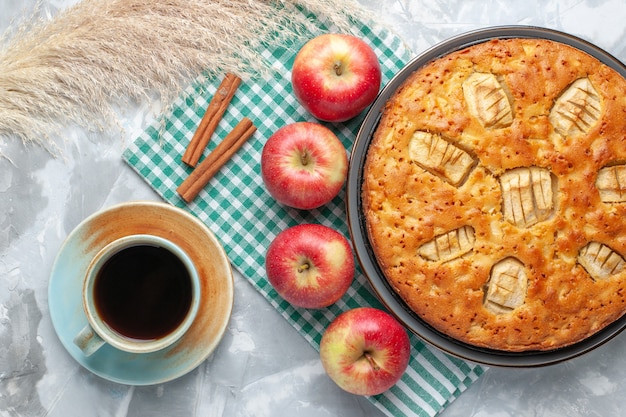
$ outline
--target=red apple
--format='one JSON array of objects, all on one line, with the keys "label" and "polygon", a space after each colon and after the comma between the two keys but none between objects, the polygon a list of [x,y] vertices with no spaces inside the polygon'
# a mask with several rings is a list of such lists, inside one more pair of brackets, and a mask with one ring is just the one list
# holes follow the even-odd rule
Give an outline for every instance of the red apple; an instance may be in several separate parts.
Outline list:
[{"label": "red apple", "polygon": [[377,395],[387,390],[397,383],[407,368],[410,356],[410,344],[407,332],[394,317],[384,311],[369,307],[362,307],[346,311],[337,317],[327,328],[321,339],[320,354],[323,367],[331,379],[344,390],[357,395]]},{"label": "red apple", "polygon": [[381,68],[376,54],[368,44],[358,37],[344,34],[323,34],[312,39],[303,46],[295,57],[292,69],[292,85],[296,97],[303,107],[318,119],[331,122],[340,122],[353,118],[373,102],[379,91],[381,83]]},{"label": "red apple", "polygon": [[352,249],[347,239],[337,231],[329,227],[318,224],[301,224],[289,228],[279,233],[271,243],[266,254],[266,270],[268,279],[278,293],[286,300],[295,306],[307,308],[321,308],[326,307],[334,303],[342,297],[350,286],[354,276],[355,267]]},{"label": "red apple", "polygon": [[297,209],[311,209],[319,207],[331,201],[340,191],[347,177],[348,162],[346,149],[334,133],[328,128],[317,123],[309,122],[297,122],[282,127],[270,136],[263,148],[261,159],[262,178],[269,193],[280,203]]}]

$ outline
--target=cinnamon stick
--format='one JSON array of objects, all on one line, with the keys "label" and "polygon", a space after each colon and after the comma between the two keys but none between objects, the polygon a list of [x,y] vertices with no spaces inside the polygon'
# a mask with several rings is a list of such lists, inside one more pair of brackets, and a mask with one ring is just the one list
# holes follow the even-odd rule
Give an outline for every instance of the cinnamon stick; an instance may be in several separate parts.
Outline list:
[{"label": "cinnamon stick", "polygon": [[183,162],[190,166],[195,167],[215,130],[232,99],[241,81],[237,75],[231,73],[227,73],[218,88],[215,94],[208,105],[207,109],[182,158]]},{"label": "cinnamon stick", "polygon": [[190,174],[180,185],[177,189],[178,194],[188,203],[192,201],[218,171],[239,149],[252,135],[256,130],[256,128],[251,120],[244,117],[238,124],[222,141]]}]

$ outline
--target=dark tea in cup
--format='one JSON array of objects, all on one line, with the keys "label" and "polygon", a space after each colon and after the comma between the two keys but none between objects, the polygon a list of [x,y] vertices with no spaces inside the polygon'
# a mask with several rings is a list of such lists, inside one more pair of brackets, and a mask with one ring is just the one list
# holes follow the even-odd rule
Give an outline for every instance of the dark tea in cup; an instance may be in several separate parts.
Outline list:
[{"label": "dark tea in cup", "polygon": [[185,318],[191,306],[192,296],[192,285],[190,275],[184,263],[174,254],[164,247],[144,244],[126,247],[111,255],[100,268],[95,279],[93,291],[96,310],[104,322],[117,333],[130,339],[143,340],[152,340],[162,338],[177,328]]},{"label": "dark tea in cup", "polygon": [[87,270],[83,286],[83,304],[88,323],[75,337],[74,342],[86,355],[91,355],[106,343],[126,352],[147,353],[163,349],[173,344],[182,337],[192,324],[200,304],[200,279],[193,263],[186,253],[172,242],[161,237],[149,235],[131,235],[116,240],[107,245],[94,257]]}]

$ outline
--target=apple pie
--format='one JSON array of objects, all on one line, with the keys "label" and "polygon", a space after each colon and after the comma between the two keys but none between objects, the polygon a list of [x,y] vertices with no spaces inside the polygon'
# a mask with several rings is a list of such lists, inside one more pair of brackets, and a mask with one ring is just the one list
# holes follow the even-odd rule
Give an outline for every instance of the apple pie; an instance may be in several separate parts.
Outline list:
[{"label": "apple pie", "polygon": [[427,64],[408,76],[387,102],[369,146],[363,172],[362,201],[370,244],[386,280],[413,312],[437,331],[472,346],[512,352],[545,351],[568,346],[587,338],[621,317],[626,311],[626,81],[618,72],[581,50],[551,40],[516,38],[492,40],[450,53]]}]

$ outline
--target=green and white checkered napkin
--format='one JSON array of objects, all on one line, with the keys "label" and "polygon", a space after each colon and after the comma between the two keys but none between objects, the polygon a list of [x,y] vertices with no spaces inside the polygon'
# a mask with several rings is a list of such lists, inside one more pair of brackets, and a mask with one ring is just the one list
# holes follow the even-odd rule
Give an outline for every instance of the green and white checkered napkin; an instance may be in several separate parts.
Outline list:
[{"label": "green and white checkered napkin", "polygon": [[[257,132],[221,170],[189,206],[177,195],[176,188],[191,171],[180,159],[220,81],[216,79],[200,81],[193,85],[174,103],[162,122],[156,122],[145,130],[124,152],[123,157],[165,200],[192,213],[205,222],[221,241],[232,263],[269,302],[317,349],[325,328],[341,312],[360,306],[383,307],[373,294],[362,271],[358,269],[352,286],[342,299],[328,308],[319,310],[294,308],[276,293],[266,279],[264,261],[266,249],[274,237],[285,228],[302,223],[320,223],[332,227],[349,237],[343,192],[324,207],[308,212],[289,209],[276,203],[264,188],[260,173],[260,157],[265,140],[280,127],[296,121],[313,120],[295,100],[290,83],[290,70],[297,48],[286,48],[282,46],[261,51],[263,57],[275,66],[282,78],[260,81],[246,81],[242,83],[210,143],[205,155],[245,116],[250,118],[258,128]],[[453,400],[483,373],[483,368],[449,356],[425,344],[412,334],[412,357],[407,371],[400,382],[384,394],[369,398],[377,407],[390,416],[433,416]],[[364,25],[356,30],[377,52],[383,69],[383,81],[387,82],[409,59],[409,52],[398,38],[382,28],[373,30]],[[364,115],[344,124],[329,125],[349,151]]]}]

